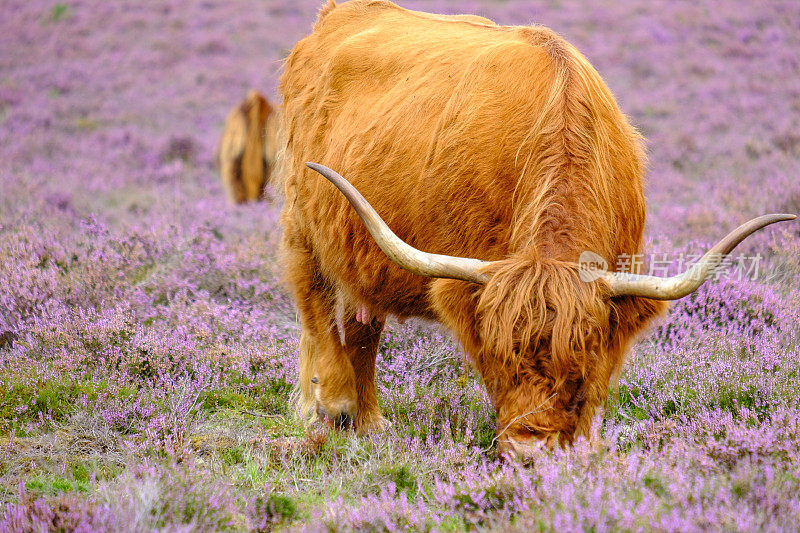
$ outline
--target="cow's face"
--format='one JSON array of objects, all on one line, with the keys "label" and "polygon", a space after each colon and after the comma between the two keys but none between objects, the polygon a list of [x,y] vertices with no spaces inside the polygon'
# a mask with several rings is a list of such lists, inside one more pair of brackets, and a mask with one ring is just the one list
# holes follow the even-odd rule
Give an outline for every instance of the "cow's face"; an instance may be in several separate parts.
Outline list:
[{"label": "cow's face", "polygon": [[[631,297],[609,298],[603,291],[579,290],[572,295],[573,307],[559,307],[554,303],[547,306],[545,325],[526,345],[537,347],[520,352],[519,365],[492,366],[485,360],[480,361],[492,379],[486,381],[497,411],[497,439],[499,452],[528,458],[539,450],[573,443],[579,437],[590,437],[593,419],[606,399],[609,386],[615,386],[625,355],[631,343],[650,320],[667,309],[664,302]],[[557,319],[559,314],[573,317],[575,326],[571,327]],[[490,347],[483,346],[483,354],[491,354]],[[499,361],[497,354],[488,360]]]},{"label": "cow's face", "polygon": [[582,422],[587,413],[590,419],[595,406],[587,406],[586,381],[578,376],[557,387],[553,384],[552,379],[539,373],[525,373],[514,382],[505,387],[503,391],[497,395],[497,435],[498,449],[500,453],[525,457],[544,447],[549,448],[572,443],[575,438],[587,429]]},{"label": "cow's face", "polygon": [[[559,369],[555,368],[549,337],[539,339],[538,348],[522,354],[518,370],[509,369],[503,378],[497,379],[489,386],[497,412],[497,435],[498,449],[501,453],[526,457],[544,447],[550,448],[571,443],[578,436],[586,433],[596,408],[597,380],[606,379],[601,388],[606,388],[608,376],[598,376],[608,364],[606,355],[600,349],[605,344],[595,335],[590,338],[584,338],[588,349],[576,349],[573,355],[573,368]],[[599,363],[599,367],[584,365],[589,360]],[[489,374],[497,370],[488,369]]]},{"label": "cow's face", "polygon": [[573,267],[556,261],[539,259],[535,262],[515,260],[494,271],[480,297],[476,312],[481,347],[477,363],[497,411],[497,438],[500,450],[526,455],[538,447],[570,444],[578,434],[585,433],[597,403],[597,381],[605,380],[601,389],[605,389],[616,358],[610,358],[612,302],[599,285],[583,282]]}]

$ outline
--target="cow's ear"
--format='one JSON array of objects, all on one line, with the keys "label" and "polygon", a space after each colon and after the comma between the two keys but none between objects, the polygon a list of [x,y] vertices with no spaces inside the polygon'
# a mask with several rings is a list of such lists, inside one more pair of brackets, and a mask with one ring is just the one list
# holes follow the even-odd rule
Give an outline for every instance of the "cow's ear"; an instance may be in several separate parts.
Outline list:
[{"label": "cow's ear", "polygon": [[668,302],[630,296],[623,296],[610,299],[611,311],[610,321],[613,333],[624,338],[631,338],[643,331],[655,318],[665,313],[669,305]]},{"label": "cow's ear", "polygon": [[477,328],[476,307],[484,286],[459,280],[445,279],[437,279],[432,283],[429,295],[430,302],[436,315],[441,318],[442,323],[453,332],[468,354],[476,364],[480,351],[480,336]]}]

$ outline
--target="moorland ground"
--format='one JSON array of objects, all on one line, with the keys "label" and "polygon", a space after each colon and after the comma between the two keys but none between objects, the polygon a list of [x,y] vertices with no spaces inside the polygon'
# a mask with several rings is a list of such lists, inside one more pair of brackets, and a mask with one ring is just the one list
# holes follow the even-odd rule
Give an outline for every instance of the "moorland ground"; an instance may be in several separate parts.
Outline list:
[{"label": "moorland ground", "polygon": [[[228,207],[212,165],[213,148],[227,111],[252,87],[273,94],[283,56],[309,30],[320,1],[234,1],[92,2],[85,0],[6,0],[0,25],[0,530],[253,530],[277,528],[334,529],[704,530],[796,530],[800,521],[800,356],[798,345],[800,231],[794,222],[752,236],[736,253],[748,269],[730,268],[695,294],[675,304],[666,318],[635,345],[600,427],[602,445],[552,452],[525,469],[496,461],[493,413],[479,380],[447,334],[432,324],[389,322],[377,361],[381,407],[393,424],[384,434],[363,438],[306,427],[293,416],[288,401],[295,381],[298,326],[293,305],[282,286],[277,256],[279,203]],[[415,0],[404,6],[432,12],[481,14],[505,24],[543,23],[561,33],[590,59],[649,142],[647,250],[674,267],[743,221],[765,212],[800,212],[800,4],[792,0],[765,3],[728,0],[651,2]]]}]

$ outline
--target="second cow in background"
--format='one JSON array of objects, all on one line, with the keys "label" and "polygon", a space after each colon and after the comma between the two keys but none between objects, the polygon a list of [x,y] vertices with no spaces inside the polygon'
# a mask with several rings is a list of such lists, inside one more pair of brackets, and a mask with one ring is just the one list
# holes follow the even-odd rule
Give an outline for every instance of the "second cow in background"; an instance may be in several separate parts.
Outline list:
[{"label": "second cow in background", "polygon": [[277,149],[278,109],[270,104],[268,100],[256,90],[250,90],[244,101],[231,110],[225,122],[223,133],[216,151],[215,160],[227,197],[231,203],[242,203],[264,199],[271,200],[266,188],[274,171]]}]

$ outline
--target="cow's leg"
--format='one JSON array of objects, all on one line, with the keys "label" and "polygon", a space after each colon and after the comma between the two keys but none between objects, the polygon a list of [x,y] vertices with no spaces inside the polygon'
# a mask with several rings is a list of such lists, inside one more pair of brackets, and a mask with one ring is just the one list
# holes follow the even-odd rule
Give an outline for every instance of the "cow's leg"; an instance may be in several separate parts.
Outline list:
[{"label": "cow's leg", "polygon": [[241,171],[241,156],[233,160],[226,160],[220,164],[221,166],[220,172],[225,192],[230,203],[235,204],[246,202],[246,193],[244,184],[242,180]]},{"label": "cow's leg", "polygon": [[299,360],[298,408],[303,415],[308,416],[316,413],[340,426],[349,425],[356,415],[357,401],[355,372],[349,357],[342,348],[335,322],[335,295],[329,283],[324,278],[310,252],[305,247],[296,245],[298,241],[293,239],[288,229],[284,235],[283,250],[287,265],[286,276],[297,304],[302,326]]},{"label": "cow's leg", "polygon": [[359,311],[356,316],[350,316],[344,322],[344,343],[342,347],[352,364],[355,374],[355,383],[357,395],[357,409],[356,428],[359,433],[383,430],[389,424],[381,415],[378,405],[375,387],[375,362],[381,334],[385,322],[379,317],[374,317],[365,324],[361,322],[364,318],[363,311]]}]

